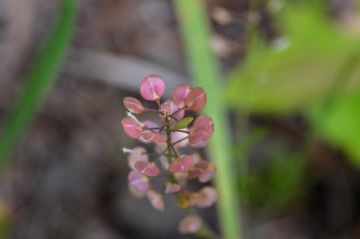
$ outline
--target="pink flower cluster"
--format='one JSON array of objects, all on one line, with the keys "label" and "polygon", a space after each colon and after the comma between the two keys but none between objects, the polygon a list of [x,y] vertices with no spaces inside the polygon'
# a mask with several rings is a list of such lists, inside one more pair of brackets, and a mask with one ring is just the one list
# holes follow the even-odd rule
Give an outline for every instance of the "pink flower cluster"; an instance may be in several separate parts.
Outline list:
[{"label": "pink flower cluster", "polygon": [[[207,96],[202,87],[192,88],[186,85],[181,85],[175,88],[172,93],[172,99],[160,103],[160,97],[165,93],[165,84],[163,79],[159,76],[153,74],[144,78],[140,85],[140,94],[146,100],[157,102],[158,109],[145,108],[139,100],[133,97],[124,97],[124,104],[128,111],[128,116],[121,121],[124,130],[127,135],[144,143],[155,143],[155,152],[149,152],[142,146],[131,149],[123,148],[123,153],[129,153],[128,164],[132,171],[128,174],[129,187],[132,193],[138,196],[146,195],[153,207],[161,211],[165,209],[163,195],[176,193],[179,199],[178,206],[183,209],[188,209],[195,206],[202,207],[209,207],[216,201],[217,193],[213,187],[207,186],[196,192],[191,191],[187,186],[190,180],[195,179],[202,183],[210,182],[216,171],[216,166],[202,159],[199,153],[187,154],[188,150],[195,147],[203,147],[213,134],[214,126],[211,118],[205,115],[201,115],[195,119],[190,116],[185,118],[185,111],[199,112],[206,106]],[[201,226],[201,219],[194,215],[188,215],[179,225],[179,232],[184,233],[195,233]],[[154,112],[160,116],[161,124],[148,120],[141,122],[134,116],[144,112]],[[150,183],[151,178],[157,176],[163,172],[167,179],[164,186],[159,189]]]}]

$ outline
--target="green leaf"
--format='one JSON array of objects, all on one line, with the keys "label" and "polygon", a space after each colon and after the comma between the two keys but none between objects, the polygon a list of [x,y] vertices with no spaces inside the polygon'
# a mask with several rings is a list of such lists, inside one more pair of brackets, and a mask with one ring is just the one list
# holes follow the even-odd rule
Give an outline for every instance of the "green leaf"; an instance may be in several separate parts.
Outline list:
[{"label": "green leaf", "polygon": [[34,64],[28,74],[23,87],[10,113],[6,118],[2,130],[0,145],[0,169],[2,168],[12,152],[21,135],[23,134],[26,128],[30,123],[43,102],[47,93],[50,89],[60,69],[66,54],[72,34],[75,22],[77,0],[65,0],[62,7],[59,18],[43,48],[35,60]]},{"label": "green leaf", "polygon": [[[308,104],[326,97],[332,89],[334,79],[343,65],[358,47],[360,38],[359,34],[352,34],[336,26],[327,17],[324,10],[309,4],[302,3],[287,3],[283,11],[274,16],[278,21],[283,31],[283,35],[270,44],[266,45],[260,41],[255,42],[251,45],[246,59],[230,73],[226,93],[228,101],[233,108],[242,109],[260,113],[285,113],[303,108]],[[352,72],[343,90],[350,92],[359,82],[360,68],[358,66],[356,71]],[[360,65],[358,61],[356,66]]]},{"label": "green leaf", "polygon": [[189,125],[193,120],[195,118],[191,117],[187,117],[179,121],[173,126],[173,130],[177,130],[182,129]]}]

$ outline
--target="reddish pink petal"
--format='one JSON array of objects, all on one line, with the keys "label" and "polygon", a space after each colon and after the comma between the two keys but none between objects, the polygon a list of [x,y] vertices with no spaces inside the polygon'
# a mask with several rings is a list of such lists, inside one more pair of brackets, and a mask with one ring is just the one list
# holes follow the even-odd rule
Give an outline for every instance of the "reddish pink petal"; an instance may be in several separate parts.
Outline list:
[{"label": "reddish pink petal", "polygon": [[199,182],[204,183],[208,182],[209,181],[212,179],[216,171],[216,167],[215,164],[211,163],[209,163],[208,166],[203,174],[200,175],[198,179],[199,179]]},{"label": "reddish pink petal", "polygon": [[169,171],[174,173],[175,172],[179,172],[186,169],[190,167],[192,162],[192,157],[190,156],[184,156],[186,157],[178,158],[170,165],[168,169]]},{"label": "reddish pink petal", "polygon": [[204,173],[208,166],[208,162],[204,160],[202,160],[190,168],[188,175],[188,178],[191,179],[198,177],[202,174]]},{"label": "reddish pink petal", "polygon": [[158,210],[163,211],[165,209],[163,200],[162,195],[152,190],[149,190],[147,193],[147,195],[148,199],[153,207]]},{"label": "reddish pink petal", "polygon": [[186,106],[190,108],[192,110],[196,112],[200,111],[205,107],[207,100],[207,96],[203,89],[204,88],[198,87],[194,88],[191,88],[189,94],[186,99]]},{"label": "reddish pink petal", "polygon": [[135,164],[135,168],[140,172],[145,175],[150,176],[156,176],[160,174],[160,170],[159,169],[155,164],[156,163],[152,162],[148,163],[143,161],[140,161]]},{"label": "reddish pink petal", "polygon": [[162,78],[161,77],[154,74],[147,76],[142,81],[140,85],[140,92],[142,97],[147,100],[152,100],[156,101],[160,99],[160,98],[163,94],[165,90],[165,84]]},{"label": "reddish pink petal", "polygon": [[125,131],[128,136],[135,139],[140,137],[143,129],[142,128],[136,121],[130,118],[124,118],[121,122],[123,126],[124,131]]},{"label": "reddish pink petal", "polygon": [[185,101],[187,97],[188,96],[190,91],[190,87],[187,85],[179,85],[174,89],[172,94],[172,98],[174,102],[179,108],[183,108],[185,105]]},{"label": "reddish pink petal", "polygon": [[217,193],[215,189],[213,187],[207,186],[200,190],[199,194],[198,192],[198,196],[199,196],[197,201],[196,204],[199,207],[208,207],[212,205],[217,199]]},{"label": "reddish pink petal", "polygon": [[139,114],[143,112],[144,110],[144,108],[140,101],[133,97],[125,97],[123,101],[123,102],[125,106],[131,113],[135,114]]},{"label": "reddish pink petal", "polygon": [[128,180],[131,185],[139,192],[146,192],[149,188],[149,182],[148,178],[140,173],[135,171],[131,171],[128,176]]},{"label": "reddish pink petal", "polygon": [[142,133],[142,135],[144,139],[153,143],[157,143],[166,142],[167,139],[166,136],[162,135],[159,133],[154,133],[150,131],[146,131]]},{"label": "reddish pink petal", "polygon": [[179,192],[181,188],[181,186],[177,184],[172,184],[168,182],[166,185],[165,193],[172,193]]},{"label": "reddish pink petal", "polygon": [[132,149],[135,152],[130,154],[128,158],[128,164],[131,169],[135,170],[135,166],[136,162],[141,161],[148,162],[148,155],[146,153],[146,149],[143,147],[139,146]]},{"label": "reddish pink petal", "polygon": [[178,230],[180,234],[192,234],[199,230],[202,225],[202,221],[199,217],[192,215],[188,215],[179,223]]}]

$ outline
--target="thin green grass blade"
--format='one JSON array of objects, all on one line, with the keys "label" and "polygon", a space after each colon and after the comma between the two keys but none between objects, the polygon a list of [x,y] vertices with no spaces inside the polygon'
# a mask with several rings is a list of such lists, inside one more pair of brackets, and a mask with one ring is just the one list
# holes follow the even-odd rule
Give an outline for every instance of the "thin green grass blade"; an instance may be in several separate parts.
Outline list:
[{"label": "thin green grass blade", "polygon": [[220,77],[218,66],[215,57],[210,48],[210,33],[209,20],[206,14],[204,0],[174,0],[179,23],[181,28],[187,52],[187,56],[190,64],[192,77],[196,83],[203,87],[208,95],[208,100],[207,105],[203,112],[213,118],[215,127],[215,131],[209,143],[208,154],[217,166],[217,171],[215,179],[216,186],[219,194],[218,209],[221,226],[224,239],[241,239],[241,223],[239,215],[239,201],[236,196],[234,173],[232,171],[232,159],[229,136],[229,131],[226,116],[227,108],[224,99],[222,87],[219,81]]},{"label": "thin green grass blade", "polygon": [[74,27],[76,13],[77,1],[75,0],[64,0],[59,18],[43,48],[36,59],[34,64],[31,69],[24,84],[22,91],[15,103],[12,110],[6,119],[2,128],[0,144],[0,169],[2,169],[8,158],[9,158],[19,139],[22,134],[31,121],[42,104],[47,93],[51,87],[57,74],[59,71],[67,51]]}]

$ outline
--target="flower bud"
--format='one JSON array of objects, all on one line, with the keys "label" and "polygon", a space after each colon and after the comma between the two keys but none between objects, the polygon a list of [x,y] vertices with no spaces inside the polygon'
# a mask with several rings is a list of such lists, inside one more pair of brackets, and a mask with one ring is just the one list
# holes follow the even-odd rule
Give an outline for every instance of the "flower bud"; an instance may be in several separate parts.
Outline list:
[{"label": "flower bud", "polygon": [[204,88],[198,87],[194,88],[191,88],[189,94],[186,99],[186,106],[192,110],[196,112],[201,111],[205,106],[207,102],[207,96],[203,89]]},{"label": "flower bud", "polygon": [[165,88],[165,84],[163,80],[160,76],[153,74],[151,74],[143,79],[140,85],[140,92],[142,97],[147,100],[151,100],[158,101],[163,94],[164,94]]},{"label": "flower bud", "polygon": [[135,114],[139,114],[143,112],[144,110],[144,108],[140,101],[133,97],[125,97],[123,101],[124,105],[131,113]]},{"label": "flower bud", "polygon": [[180,108],[184,107],[185,105],[185,101],[187,97],[188,96],[190,91],[190,87],[189,86],[184,84],[185,85],[180,85],[176,87],[173,91],[172,96],[173,102]]},{"label": "flower bud", "polygon": [[121,122],[124,130],[127,135],[132,138],[136,139],[140,137],[143,129],[139,124],[139,123],[135,121],[135,120],[128,117],[126,118],[124,118]]}]

